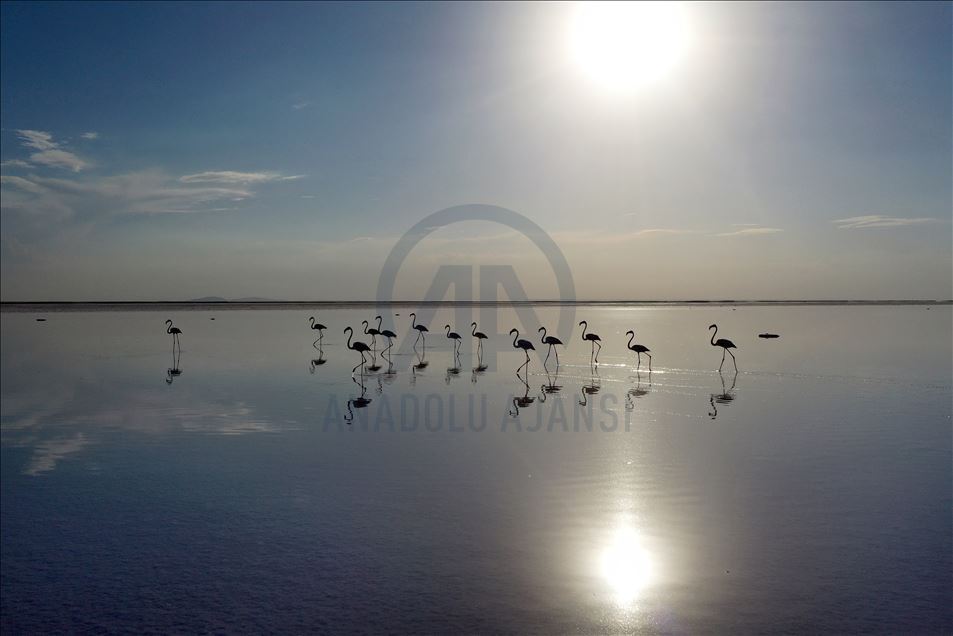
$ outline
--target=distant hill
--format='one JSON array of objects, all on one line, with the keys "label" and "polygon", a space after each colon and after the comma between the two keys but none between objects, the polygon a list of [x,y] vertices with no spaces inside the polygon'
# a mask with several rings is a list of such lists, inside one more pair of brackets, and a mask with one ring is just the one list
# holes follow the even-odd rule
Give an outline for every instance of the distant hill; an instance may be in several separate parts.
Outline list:
[{"label": "distant hill", "polygon": [[230,300],[225,298],[214,296],[208,296],[199,298],[191,299],[185,302],[204,303],[225,303],[229,302],[236,303],[267,302],[282,302],[274,299],[258,297],[248,297],[233,299]]}]

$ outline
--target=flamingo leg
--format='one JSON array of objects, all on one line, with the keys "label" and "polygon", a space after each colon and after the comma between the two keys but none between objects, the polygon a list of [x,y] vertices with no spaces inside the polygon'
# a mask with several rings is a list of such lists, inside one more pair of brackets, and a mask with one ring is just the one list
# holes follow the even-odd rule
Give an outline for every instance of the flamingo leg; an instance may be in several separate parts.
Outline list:
[{"label": "flamingo leg", "polygon": [[557,351],[554,345],[553,348],[553,354],[554,352],[557,368],[558,369],[559,362],[558,353],[558,349]]},{"label": "flamingo leg", "polygon": [[647,357],[649,358],[649,368],[651,372],[652,366],[652,355],[647,353]]},{"label": "flamingo leg", "polygon": [[719,372],[722,369],[725,358],[725,354],[727,353],[727,349],[723,349],[723,357],[721,363],[719,367]]},{"label": "flamingo leg", "polygon": [[724,350],[731,355],[733,360],[734,366],[736,373],[738,370],[736,360],[736,358],[733,353],[730,350],[726,349]]},{"label": "flamingo leg", "polygon": [[637,352],[638,359],[637,368],[637,370],[640,366],[641,362],[641,356],[640,352]]},{"label": "flamingo leg", "polygon": [[598,353],[601,352],[601,348],[602,348],[600,343],[596,341],[594,341],[594,345],[598,346],[598,351],[596,351],[595,356],[595,361],[598,362]]},{"label": "flamingo leg", "polygon": [[548,349],[546,358],[544,360],[544,367],[545,367],[551,352],[553,351],[553,345],[550,344]]}]

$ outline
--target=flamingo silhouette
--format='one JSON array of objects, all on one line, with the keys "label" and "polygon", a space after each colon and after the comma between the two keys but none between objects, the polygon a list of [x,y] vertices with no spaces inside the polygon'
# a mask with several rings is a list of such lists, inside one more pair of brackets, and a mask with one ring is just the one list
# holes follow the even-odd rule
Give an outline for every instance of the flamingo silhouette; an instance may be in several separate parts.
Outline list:
[{"label": "flamingo silhouette", "polygon": [[555,354],[557,369],[559,364],[558,353],[555,348],[555,345],[563,345],[562,341],[555,337],[551,336],[547,336],[547,331],[545,327],[540,327],[537,332],[542,332],[541,342],[549,346],[546,358],[544,361],[544,368],[551,353]]},{"label": "flamingo silhouette", "polygon": [[[586,334],[586,331],[588,327],[587,321],[582,321],[578,324],[583,327],[582,339],[591,343],[592,347],[591,360],[591,365],[593,360],[598,364],[598,352],[601,352],[601,338],[597,335],[593,333]],[[599,349],[597,353],[596,349],[597,345]]]},{"label": "flamingo silhouette", "polygon": [[425,336],[424,334],[428,332],[428,328],[423,325],[416,325],[416,315],[417,314],[413,313],[408,314],[412,317],[412,328],[418,331],[418,336],[415,341],[414,348],[415,348],[418,341],[423,337],[423,343],[425,348]]},{"label": "flamingo silhouette", "polygon": [[454,356],[456,356],[461,342],[461,337],[457,332],[452,332],[449,324],[445,325],[447,333],[446,338],[453,340]]},{"label": "flamingo silhouette", "polygon": [[363,373],[363,368],[366,363],[366,358],[365,353],[370,351],[370,347],[364,342],[356,341],[352,344],[351,341],[353,334],[353,329],[349,325],[344,331],[344,333],[348,334],[347,348],[359,352],[361,355],[361,362],[352,369],[352,374],[356,371],[358,367],[362,367],[362,375]]},{"label": "flamingo silhouette", "polygon": [[173,337],[173,352],[178,344],[179,347],[181,347],[179,340],[179,335],[182,333],[180,329],[174,326],[173,325],[173,321],[170,319],[164,322],[167,324],[167,334],[171,334]]},{"label": "flamingo silhouette", "polygon": [[319,338],[313,342],[312,346],[316,348],[319,341],[323,341],[323,330],[327,328],[325,325],[316,322],[314,317],[312,315],[309,319],[312,330],[319,330]]},{"label": "flamingo silhouette", "polygon": [[519,370],[528,365],[530,361],[528,350],[536,350],[532,343],[524,339],[518,339],[519,331],[515,328],[508,333],[511,335],[515,334],[513,344],[513,348],[522,349],[526,357],[525,361],[517,370],[517,375],[519,374]]},{"label": "flamingo silhouette", "polygon": [[471,332],[472,336],[478,339],[478,354],[482,352],[483,345],[483,341],[487,339],[486,333],[476,331],[477,322],[471,323],[472,330]]},{"label": "flamingo silhouette", "polygon": [[725,358],[725,353],[730,354],[733,360],[735,371],[738,371],[735,355],[729,350],[733,348],[737,348],[733,342],[727,339],[721,339],[715,340],[715,336],[717,335],[718,328],[716,324],[711,324],[709,330],[714,329],[711,339],[711,345],[717,347],[723,347],[723,356],[719,370],[721,372]]},{"label": "flamingo silhouette", "polygon": [[634,331],[630,330],[625,333],[630,336],[628,341],[627,348],[632,351],[637,353],[638,357],[638,363],[637,368],[641,363],[641,354],[645,353],[649,359],[649,368],[651,371],[652,357],[648,348],[643,345],[637,344],[632,344],[632,340],[634,339]]},{"label": "flamingo silhouette", "polygon": [[388,346],[382,351],[387,351],[393,347],[393,339],[397,337],[397,334],[392,331],[387,329],[381,330],[382,316],[378,315],[376,319],[378,322],[377,328],[378,334],[383,336],[388,339]]},{"label": "flamingo silhouette", "polygon": [[376,336],[380,334],[379,330],[375,328],[368,329],[369,325],[368,321],[365,320],[361,322],[364,329],[364,335],[372,335],[372,340],[371,347],[372,351],[376,353]]}]

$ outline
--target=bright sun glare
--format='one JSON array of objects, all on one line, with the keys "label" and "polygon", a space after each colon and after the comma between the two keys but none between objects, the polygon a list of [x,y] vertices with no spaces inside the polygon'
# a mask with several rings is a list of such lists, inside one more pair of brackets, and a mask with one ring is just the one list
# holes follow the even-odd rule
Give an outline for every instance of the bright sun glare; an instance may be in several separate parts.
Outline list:
[{"label": "bright sun glare", "polygon": [[688,45],[688,32],[683,8],[681,2],[588,2],[577,5],[571,24],[571,54],[574,61],[590,79],[609,89],[623,91],[650,83],[669,72],[682,57]]},{"label": "bright sun glare", "polygon": [[624,605],[634,600],[642,589],[650,582],[652,571],[649,555],[641,545],[637,534],[630,528],[624,527],[617,530],[611,542],[601,555],[600,564],[601,574],[610,586],[617,603]]}]

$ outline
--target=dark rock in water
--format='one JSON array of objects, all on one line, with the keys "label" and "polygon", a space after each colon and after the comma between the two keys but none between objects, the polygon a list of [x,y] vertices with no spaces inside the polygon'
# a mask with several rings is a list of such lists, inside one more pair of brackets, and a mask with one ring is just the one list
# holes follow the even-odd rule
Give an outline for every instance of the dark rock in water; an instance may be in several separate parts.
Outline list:
[{"label": "dark rock in water", "polygon": [[775,339],[781,337],[777,334],[767,333],[761,333],[763,334],[759,334],[759,338],[766,339]]},{"label": "dark rock in water", "polygon": [[209,317],[211,318],[209,319],[214,321],[216,319],[213,317]]},{"label": "dark rock in water", "polygon": [[36,318],[36,321],[39,322],[44,322],[48,319],[44,318]]}]

